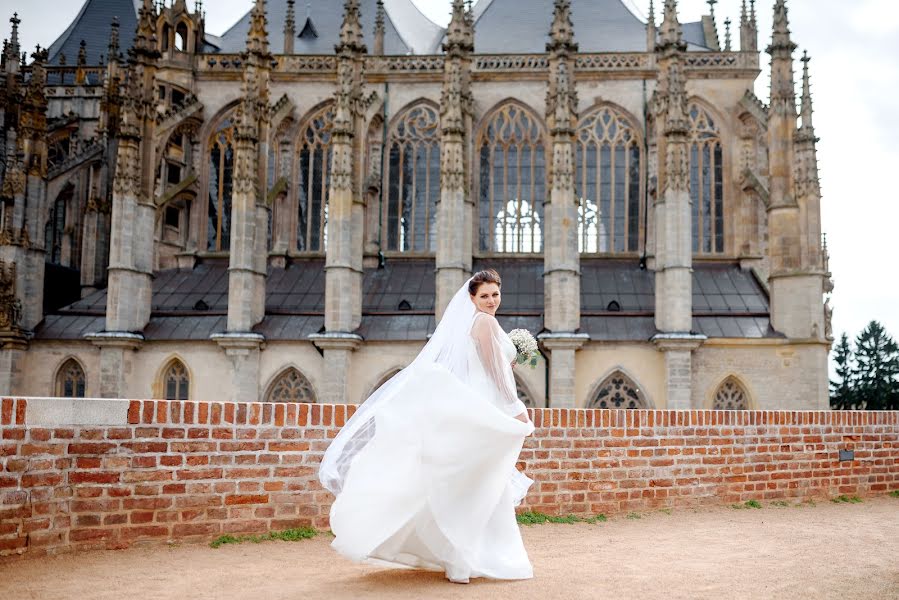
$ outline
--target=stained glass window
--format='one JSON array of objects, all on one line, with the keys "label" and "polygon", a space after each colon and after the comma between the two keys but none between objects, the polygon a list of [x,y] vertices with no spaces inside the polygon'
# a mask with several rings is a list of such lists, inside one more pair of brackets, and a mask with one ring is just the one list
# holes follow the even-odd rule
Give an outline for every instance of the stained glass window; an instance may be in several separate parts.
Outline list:
[{"label": "stained glass window", "polygon": [[68,359],[62,366],[58,372],[57,377],[57,395],[61,397],[76,397],[80,398],[85,397],[86,380],[84,371],[80,364],[74,359]]},{"label": "stained glass window", "polygon": [[164,394],[166,400],[188,400],[189,396],[189,376],[186,368],[181,361],[175,359],[169,365],[165,371],[163,376]]},{"label": "stained glass window", "polygon": [[737,380],[732,377],[728,377],[719,387],[716,392],[713,405],[713,409],[718,410],[746,410],[749,408],[748,403],[748,396],[743,388]]},{"label": "stained glass window", "polygon": [[724,243],[723,154],[719,132],[713,120],[707,111],[695,104],[689,106],[689,118],[691,123],[690,144],[690,193],[692,204],[692,245],[694,253],[724,253]]},{"label": "stained glass window", "polygon": [[300,131],[300,150],[298,160],[298,195],[297,246],[299,251],[322,252],[326,249],[327,203],[330,184],[330,174],[332,154],[332,131],[334,112],[333,104],[328,104],[318,110],[308,118]]},{"label": "stained glass window", "polygon": [[591,111],[580,120],[577,131],[575,187],[579,200],[578,243],[580,252],[636,252],[639,247],[641,215],[641,148],[634,127],[623,113],[609,106],[602,106]]},{"label": "stained glass window", "polygon": [[589,406],[590,408],[613,409],[631,409],[646,408],[644,397],[638,386],[626,375],[620,371],[616,371],[607,377],[599,387]]},{"label": "stained glass window", "polygon": [[440,188],[439,116],[437,110],[428,104],[417,104],[404,111],[391,128],[388,144],[385,214],[387,239],[386,250],[393,250],[423,252],[434,252],[436,248],[435,227]]},{"label": "stained glass window", "polygon": [[542,127],[535,115],[518,104],[510,102],[499,107],[489,116],[477,139],[477,148],[479,167],[478,187],[479,213],[479,249],[486,252],[535,253],[543,251],[543,204],[545,200],[545,153]]},{"label": "stained glass window", "polygon": [[298,402],[313,403],[316,401],[314,391],[311,384],[306,377],[293,367],[291,367],[282,372],[272,384],[266,397],[266,402]]}]

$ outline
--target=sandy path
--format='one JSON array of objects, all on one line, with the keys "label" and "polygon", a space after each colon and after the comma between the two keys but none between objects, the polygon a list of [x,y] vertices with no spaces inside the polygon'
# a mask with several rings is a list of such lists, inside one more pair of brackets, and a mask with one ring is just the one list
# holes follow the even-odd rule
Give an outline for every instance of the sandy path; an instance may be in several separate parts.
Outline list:
[{"label": "sandy path", "polygon": [[733,510],[725,508],[646,513],[639,519],[615,518],[606,523],[523,527],[523,535],[537,575],[533,580],[518,582],[475,581],[467,586],[448,584],[439,573],[392,570],[349,563],[331,551],[327,534],[302,542],[245,543],[213,549],[203,544],[93,552],[33,560],[0,562],[0,599],[150,598],[163,599],[339,599],[348,598],[447,599],[509,598],[520,599],[639,598],[643,599],[756,598],[814,599],[899,598],[899,498],[879,497],[857,505],[822,502],[812,506]]}]

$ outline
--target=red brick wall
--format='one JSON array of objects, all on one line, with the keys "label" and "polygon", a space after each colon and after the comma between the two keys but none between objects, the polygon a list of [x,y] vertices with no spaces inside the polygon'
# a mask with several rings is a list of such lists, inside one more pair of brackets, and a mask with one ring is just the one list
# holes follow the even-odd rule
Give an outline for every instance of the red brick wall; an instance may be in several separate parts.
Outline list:
[{"label": "red brick wall", "polygon": [[[332,497],[317,484],[316,466],[329,441],[352,412],[353,406],[289,404],[131,401],[120,425],[42,427],[28,424],[28,399],[2,398],[0,410],[0,555],[19,553],[34,555],[90,548],[122,548],[137,542],[176,539],[208,540],[224,533],[256,532],[305,525],[325,527]],[[531,412],[538,428],[523,449],[519,466],[536,481],[523,507],[552,514],[589,514],[725,503],[748,500],[827,498],[840,494],[872,495],[899,489],[899,412],[691,411],[540,409]],[[854,461],[838,461],[838,449],[855,450]]]}]

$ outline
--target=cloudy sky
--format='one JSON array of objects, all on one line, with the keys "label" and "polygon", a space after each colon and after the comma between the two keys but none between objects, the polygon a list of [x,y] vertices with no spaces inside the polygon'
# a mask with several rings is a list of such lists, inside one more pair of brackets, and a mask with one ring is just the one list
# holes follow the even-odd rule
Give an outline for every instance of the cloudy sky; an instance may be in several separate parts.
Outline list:
[{"label": "cloudy sky", "polygon": [[[820,170],[823,194],[822,209],[823,227],[827,233],[836,288],[833,297],[835,334],[847,331],[853,337],[872,319],[880,320],[893,335],[899,338],[899,269],[896,243],[899,238],[899,194],[893,177],[899,168],[899,113],[895,106],[899,83],[899,3],[894,0],[788,0],[792,38],[799,46],[796,58],[806,49],[812,58],[810,65]],[[21,43],[30,50],[37,44],[47,47],[62,33],[80,9],[80,0],[0,0],[0,37],[9,37],[9,18],[16,9],[22,21],[20,32]],[[251,0],[207,0],[207,32],[220,35],[252,6]],[[714,8],[722,40],[725,17],[733,21],[734,46],[738,45],[740,0],[719,0]],[[442,25],[448,21],[450,0],[413,0],[426,15]],[[756,0],[762,49],[770,40],[773,0]],[[679,0],[679,19],[694,22],[710,9],[704,0]],[[767,68],[757,80],[755,93],[767,102],[769,84]],[[634,13],[645,19],[649,0],[624,0]],[[658,16],[664,1],[657,0],[656,7]],[[797,87],[801,64],[797,62]],[[769,56],[762,54],[765,65]]]}]

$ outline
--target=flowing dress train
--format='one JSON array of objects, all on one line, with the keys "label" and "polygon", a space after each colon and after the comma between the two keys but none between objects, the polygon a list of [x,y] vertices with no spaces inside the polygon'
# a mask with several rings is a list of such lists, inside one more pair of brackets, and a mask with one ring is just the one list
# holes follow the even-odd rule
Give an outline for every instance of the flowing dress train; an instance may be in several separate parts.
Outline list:
[{"label": "flowing dress train", "polygon": [[355,457],[330,512],[334,548],[349,559],[393,566],[446,571],[453,578],[482,577],[501,579],[521,579],[533,577],[532,568],[522,542],[514,511],[532,481],[514,468],[525,437],[533,431],[533,425],[513,418],[525,409],[515,394],[510,364],[517,354],[514,346],[492,317],[481,312],[474,320],[469,361],[470,380],[465,382],[439,364],[431,363],[408,378],[392,400],[375,414],[375,435]]}]

